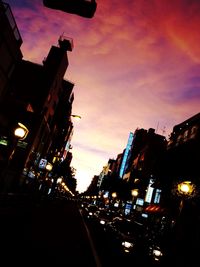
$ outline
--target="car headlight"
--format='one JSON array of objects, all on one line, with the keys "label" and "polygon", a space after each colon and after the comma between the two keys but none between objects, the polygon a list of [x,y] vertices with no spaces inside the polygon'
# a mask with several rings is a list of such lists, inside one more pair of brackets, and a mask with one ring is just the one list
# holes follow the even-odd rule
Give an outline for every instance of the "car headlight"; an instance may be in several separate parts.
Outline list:
[{"label": "car headlight", "polygon": [[100,224],[104,225],[105,223],[105,221],[104,220],[100,220]]},{"label": "car headlight", "polygon": [[132,248],[133,247],[133,243],[127,241],[123,241],[125,242],[122,242],[122,246],[126,248]]},{"label": "car headlight", "polygon": [[156,249],[153,250],[153,255],[158,256],[162,256],[162,252],[160,250]]},{"label": "car headlight", "polygon": [[154,258],[154,260],[159,261],[159,260],[162,256],[163,255],[160,249],[156,248],[158,249],[153,249],[152,253]]}]

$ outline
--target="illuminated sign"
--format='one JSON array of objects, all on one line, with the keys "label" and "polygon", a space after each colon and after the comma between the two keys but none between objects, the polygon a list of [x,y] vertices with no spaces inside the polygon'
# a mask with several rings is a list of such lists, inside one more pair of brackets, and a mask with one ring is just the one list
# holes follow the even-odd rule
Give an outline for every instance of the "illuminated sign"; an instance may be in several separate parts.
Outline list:
[{"label": "illuminated sign", "polygon": [[153,190],[155,190],[150,186],[153,184],[154,180],[152,179],[151,178],[148,186],[147,191],[145,198],[145,202],[151,203],[152,198],[153,194]]},{"label": "illuminated sign", "polygon": [[0,144],[3,145],[7,146],[8,145],[8,141],[6,137],[1,137],[0,140]]},{"label": "illuminated sign", "polygon": [[47,160],[45,159],[41,159],[39,163],[39,168],[44,169],[45,169],[47,164]]},{"label": "illuminated sign", "polygon": [[132,132],[130,132],[127,145],[125,150],[121,166],[119,174],[120,178],[122,178],[126,170],[126,166],[127,166],[128,159],[132,146],[133,141],[134,137],[133,139],[134,136]]},{"label": "illuminated sign", "polygon": [[144,199],[139,198],[136,200],[136,204],[142,206],[144,205]]},{"label": "illuminated sign", "polygon": [[150,205],[146,207],[145,210],[147,212],[160,212],[164,210],[160,207],[161,206],[156,205]]}]

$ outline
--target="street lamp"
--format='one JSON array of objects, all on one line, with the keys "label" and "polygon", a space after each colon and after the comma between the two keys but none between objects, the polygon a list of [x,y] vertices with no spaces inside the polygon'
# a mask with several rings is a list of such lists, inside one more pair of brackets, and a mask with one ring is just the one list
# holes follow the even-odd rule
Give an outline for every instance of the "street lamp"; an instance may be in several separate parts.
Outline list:
[{"label": "street lamp", "polygon": [[17,146],[18,140],[24,140],[27,136],[29,131],[25,125],[19,122],[18,121],[18,125],[14,130],[14,135],[16,139],[14,145],[14,146],[8,160],[10,161],[12,159],[15,152]]},{"label": "street lamp", "polygon": [[195,191],[195,184],[194,184],[190,181],[182,181],[184,182],[180,182],[177,186],[178,195],[181,196],[181,201],[179,207],[179,214],[180,214],[183,208],[184,202],[184,200],[194,197],[196,192]]},{"label": "street lamp", "polygon": [[52,170],[53,166],[52,164],[48,162],[45,168],[47,168],[45,169],[49,172]]},{"label": "street lamp", "polygon": [[117,193],[116,192],[112,192],[110,202],[110,208],[115,206],[117,195]]},{"label": "street lamp", "polygon": [[[2,176],[3,177],[10,176],[12,180],[15,177],[19,170],[18,165],[13,164],[13,167],[12,164],[13,163],[12,160],[14,155],[17,147],[18,141],[21,140],[25,139],[28,134],[29,131],[25,125],[19,122],[18,122],[17,126],[14,130],[13,132],[13,136],[10,149],[9,147],[8,150],[8,155],[6,161],[7,161],[5,166],[1,174]],[[14,189],[15,190],[17,188],[12,188],[12,185],[6,180],[3,184],[3,191],[4,189],[6,193],[8,191],[6,190],[10,190]]]},{"label": "street lamp", "polygon": [[133,197],[137,197],[138,195],[138,189],[133,189],[132,191],[131,189],[131,194]]},{"label": "street lamp", "polygon": [[21,140],[25,139],[28,134],[29,131],[25,125],[19,122],[17,127],[15,128],[14,133],[15,137],[20,140]]},{"label": "street lamp", "polygon": [[193,192],[194,193],[195,188],[194,183],[193,185],[191,181],[184,181],[178,184],[178,190],[179,194],[180,194],[185,197],[189,197],[192,196]]},{"label": "street lamp", "polygon": [[116,198],[117,197],[117,193],[115,192],[112,193],[112,198]]},{"label": "street lamp", "polygon": [[135,209],[136,207],[135,203],[135,199],[138,195],[139,194],[138,189],[133,189],[132,191],[131,189],[132,201],[132,208]]}]

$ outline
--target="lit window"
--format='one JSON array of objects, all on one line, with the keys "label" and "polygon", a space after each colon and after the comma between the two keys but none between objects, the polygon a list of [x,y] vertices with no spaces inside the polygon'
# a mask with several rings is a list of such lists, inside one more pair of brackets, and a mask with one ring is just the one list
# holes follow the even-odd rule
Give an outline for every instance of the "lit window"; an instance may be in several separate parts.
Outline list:
[{"label": "lit window", "polygon": [[159,203],[160,201],[161,193],[161,189],[156,189],[156,191],[154,199],[154,203]]},{"label": "lit window", "polygon": [[197,126],[193,126],[191,130],[190,138],[195,138],[197,133],[198,127]]}]

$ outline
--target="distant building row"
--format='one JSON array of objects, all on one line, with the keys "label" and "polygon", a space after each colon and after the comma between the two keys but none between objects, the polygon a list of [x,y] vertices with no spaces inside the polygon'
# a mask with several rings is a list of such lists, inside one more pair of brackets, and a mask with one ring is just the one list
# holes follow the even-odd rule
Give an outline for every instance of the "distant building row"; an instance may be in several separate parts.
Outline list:
[{"label": "distant building row", "polygon": [[[112,193],[116,192],[119,199],[127,201],[132,200],[133,196],[131,192],[136,189],[138,193],[138,199],[142,199],[145,209],[150,205],[156,205],[171,210],[172,213],[177,211],[173,211],[179,204],[179,200],[174,201],[178,183],[182,181],[189,181],[194,184],[199,188],[200,182],[199,165],[200,167],[200,112],[185,121],[173,127],[173,130],[168,141],[164,136],[155,133],[154,129],[150,128],[149,130],[141,129],[136,129],[134,133],[130,132],[127,144],[126,149],[114,159],[109,159],[107,164],[99,175],[94,177],[85,194],[96,195],[105,194],[112,199]],[[198,196],[200,192],[196,192]]]}]

